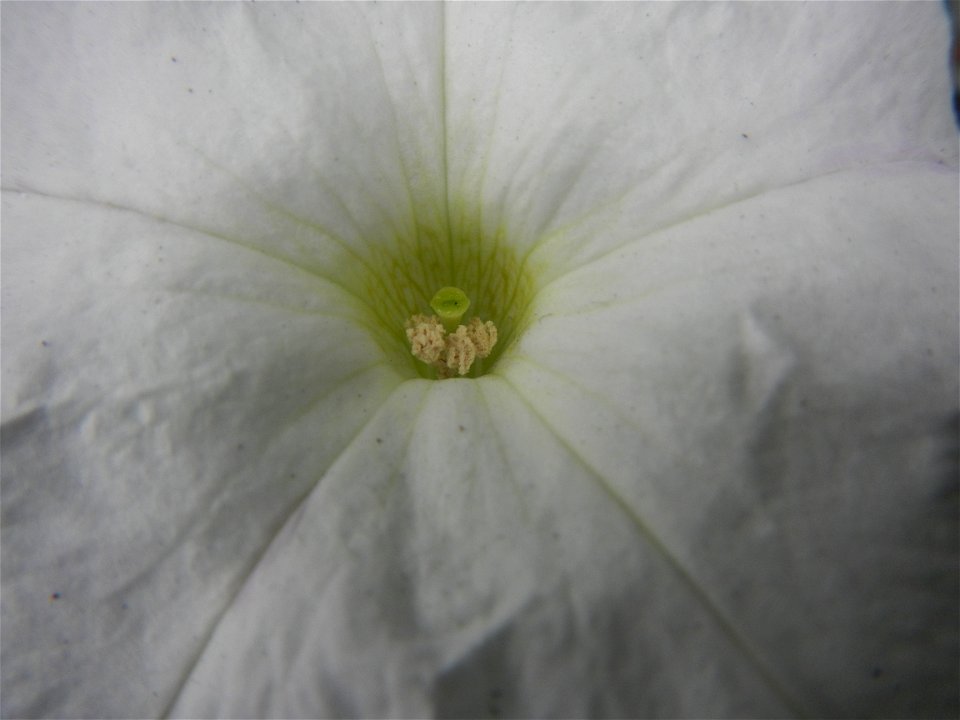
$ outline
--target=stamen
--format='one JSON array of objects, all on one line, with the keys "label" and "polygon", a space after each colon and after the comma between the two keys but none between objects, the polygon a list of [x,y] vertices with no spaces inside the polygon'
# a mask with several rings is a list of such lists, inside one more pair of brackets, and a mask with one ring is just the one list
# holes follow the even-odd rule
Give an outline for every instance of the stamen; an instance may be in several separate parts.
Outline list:
[{"label": "stamen", "polygon": [[489,356],[498,338],[497,328],[492,321],[483,322],[479,318],[475,317],[471,319],[466,332],[476,348],[477,356],[481,358],[485,358]]},{"label": "stamen", "polygon": [[437,318],[433,316],[429,317],[424,315],[414,315],[406,322],[406,334],[411,344],[411,351],[414,356],[426,363],[433,364],[438,361],[445,347],[443,326]]},{"label": "stamen", "polygon": [[466,326],[460,325],[455,332],[446,336],[446,366],[451,369],[456,368],[460,376],[467,375],[477,355],[477,350],[472,340],[468,335]]},{"label": "stamen", "polygon": [[[490,355],[498,337],[497,329],[492,321],[483,321],[476,317],[472,318],[467,325],[455,325],[470,306],[470,301],[462,291],[456,288],[448,287],[438,291],[430,305],[436,310],[444,310],[446,317],[429,316],[418,314],[409,318],[406,324],[406,334],[411,345],[411,353],[420,360],[432,366],[440,379],[453,377],[455,372],[461,376],[467,375],[477,358],[485,358]],[[454,327],[448,327],[452,321]]]}]

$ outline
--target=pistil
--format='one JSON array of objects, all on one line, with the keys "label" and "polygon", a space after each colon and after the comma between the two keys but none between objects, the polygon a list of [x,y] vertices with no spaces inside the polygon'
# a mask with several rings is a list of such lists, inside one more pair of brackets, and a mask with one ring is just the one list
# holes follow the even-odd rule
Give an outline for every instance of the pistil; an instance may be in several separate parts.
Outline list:
[{"label": "pistil", "polygon": [[458,288],[448,286],[440,289],[434,296],[430,303],[431,307],[439,318],[447,332],[455,332],[462,318],[470,306],[470,300],[464,291]]},{"label": "pistil", "polygon": [[431,306],[438,316],[414,315],[406,322],[406,333],[411,346],[411,353],[421,361],[433,367],[440,379],[453,377],[455,373],[461,376],[468,374],[476,359],[489,357],[497,341],[497,328],[493,322],[474,317],[465,325],[460,322],[470,305],[470,300],[462,290],[452,287],[446,287],[438,291],[431,302]]}]

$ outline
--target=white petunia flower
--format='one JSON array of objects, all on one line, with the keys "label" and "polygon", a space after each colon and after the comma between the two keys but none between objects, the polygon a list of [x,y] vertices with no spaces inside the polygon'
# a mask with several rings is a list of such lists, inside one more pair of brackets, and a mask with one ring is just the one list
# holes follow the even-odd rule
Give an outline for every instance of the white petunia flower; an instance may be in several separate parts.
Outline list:
[{"label": "white petunia flower", "polygon": [[[2,3],[2,714],[9,717],[626,716],[912,716],[957,714],[958,153],[947,58],[948,22],[940,4],[122,4]],[[470,301],[462,326],[485,337],[419,338],[434,366],[413,356],[406,325],[443,286],[460,287]],[[446,373],[439,341],[456,344]]]}]

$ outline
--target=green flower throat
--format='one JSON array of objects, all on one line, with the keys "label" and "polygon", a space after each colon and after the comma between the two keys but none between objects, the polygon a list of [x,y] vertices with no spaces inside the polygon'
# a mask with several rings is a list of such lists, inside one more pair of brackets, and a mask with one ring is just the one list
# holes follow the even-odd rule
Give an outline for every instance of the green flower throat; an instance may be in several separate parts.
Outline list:
[{"label": "green flower throat", "polygon": [[[504,227],[484,225],[479,211],[469,212],[458,202],[450,205],[449,222],[440,221],[449,213],[419,212],[409,231],[389,233],[368,245],[356,294],[367,315],[372,333],[392,364],[410,377],[438,378],[453,377],[478,377],[490,371],[525,323],[535,286],[523,260],[507,241]],[[447,343],[456,342],[457,332],[472,348],[465,348],[473,357],[466,365],[463,351],[447,349],[445,357],[418,356],[412,335],[418,317],[437,320],[443,327],[442,334],[448,334]],[[425,223],[423,217],[438,217],[437,223]],[[422,346],[429,346],[429,340],[423,340]]]}]

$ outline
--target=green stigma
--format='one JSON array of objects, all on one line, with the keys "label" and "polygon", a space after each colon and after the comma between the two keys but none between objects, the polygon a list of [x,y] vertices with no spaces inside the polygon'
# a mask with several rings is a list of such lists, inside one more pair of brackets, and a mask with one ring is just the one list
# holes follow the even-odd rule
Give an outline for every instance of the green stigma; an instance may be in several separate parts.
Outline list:
[{"label": "green stigma", "polygon": [[431,307],[440,319],[446,331],[451,332],[455,331],[464,315],[470,306],[470,301],[465,292],[455,287],[448,286],[442,288],[435,294],[430,302]]}]

